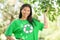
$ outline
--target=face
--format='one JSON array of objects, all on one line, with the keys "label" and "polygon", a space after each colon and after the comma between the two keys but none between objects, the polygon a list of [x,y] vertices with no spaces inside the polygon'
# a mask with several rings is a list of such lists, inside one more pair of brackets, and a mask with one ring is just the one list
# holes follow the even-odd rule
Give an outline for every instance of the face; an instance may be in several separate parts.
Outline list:
[{"label": "face", "polygon": [[22,17],[28,17],[30,13],[30,8],[28,7],[24,7],[21,12],[22,12]]}]

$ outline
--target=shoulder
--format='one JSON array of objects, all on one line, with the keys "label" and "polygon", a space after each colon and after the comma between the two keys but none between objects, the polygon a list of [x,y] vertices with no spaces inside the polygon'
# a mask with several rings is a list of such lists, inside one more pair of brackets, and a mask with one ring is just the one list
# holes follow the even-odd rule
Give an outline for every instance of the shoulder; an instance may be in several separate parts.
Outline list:
[{"label": "shoulder", "polygon": [[14,19],[10,22],[13,23],[14,23],[18,21],[18,19]]},{"label": "shoulder", "polygon": [[12,22],[18,21],[17,20],[17,19],[13,19]]},{"label": "shoulder", "polygon": [[41,24],[45,24],[43,23],[39,20],[35,18],[32,18],[34,22]]},{"label": "shoulder", "polygon": [[33,21],[40,22],[38,19],[34,18],[32,18]]}]

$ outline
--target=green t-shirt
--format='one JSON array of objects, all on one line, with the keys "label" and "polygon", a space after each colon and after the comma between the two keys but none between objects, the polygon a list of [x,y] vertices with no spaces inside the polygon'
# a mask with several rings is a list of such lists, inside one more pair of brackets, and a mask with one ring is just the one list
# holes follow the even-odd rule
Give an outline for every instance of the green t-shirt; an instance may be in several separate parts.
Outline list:
[{"label": "green t-shirt", "polygon": [[[8,28],[6,29],[5,34],[6,36],[12,36],[12,32],[14,35],[16,39],[18,39],[20,38],[24,40],[38,40],[38,32],[39,32],[39,30],[42,30],[44,28],[44,24],[33,18],[33,20],[34,22],[32,22],[33,23],[33,26],[27,20],[16,19],[12,21]],[[34,27],[33,27],[34,26]]]}]

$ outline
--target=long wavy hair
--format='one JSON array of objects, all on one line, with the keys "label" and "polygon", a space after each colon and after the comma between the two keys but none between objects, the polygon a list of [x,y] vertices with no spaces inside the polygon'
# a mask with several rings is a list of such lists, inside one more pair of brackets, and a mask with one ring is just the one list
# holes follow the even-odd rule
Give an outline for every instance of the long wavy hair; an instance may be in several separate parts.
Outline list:
[{"label": "long wavy hair", "polygon": [[30,4],[23,4],[20,9],[19,19],[20,18],[22,18],[22,12],[21,12],[24,7],[29,7],[30,9],[30,14],[27,18],[28,21],[30,21],[28,22],[32,24],[32,20],[33,22],[32,17],[32,9]]}]

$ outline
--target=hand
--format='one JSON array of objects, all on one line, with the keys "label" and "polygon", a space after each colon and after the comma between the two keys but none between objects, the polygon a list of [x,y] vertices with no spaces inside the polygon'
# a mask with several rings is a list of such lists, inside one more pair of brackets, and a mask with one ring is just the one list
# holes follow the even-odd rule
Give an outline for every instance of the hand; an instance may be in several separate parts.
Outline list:
[{"label": "hand", "polygon": [[9,36],[6,38],[9,40],[14,40],[14,38]]}]

